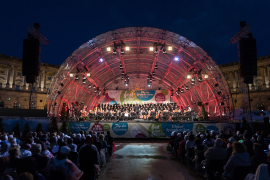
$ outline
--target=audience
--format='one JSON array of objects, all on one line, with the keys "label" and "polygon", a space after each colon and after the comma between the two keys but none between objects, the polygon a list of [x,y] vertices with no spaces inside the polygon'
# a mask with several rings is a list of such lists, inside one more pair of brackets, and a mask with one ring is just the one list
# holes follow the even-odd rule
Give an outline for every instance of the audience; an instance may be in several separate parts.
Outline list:
[{"label": "audience", "polygon": [[264,152],[263,146],[262,145],[258,143],[254,143],[253,146],[253,150],[255,155],[253,156],[252,156],[251,160],[251,164],[256,170],[260,164],[266,164],[268,163],[267,158],[267,154],[265,153]]},{"label": "audience", "polygon": [[195,145],[194,139],[195,141],[195,139],[193,134],[190,134],[187,141],[186,140],[185,149],[186,152]]},{"label": "audience", "polygon": [[12,180],[13,178],[6,173],[6,171],[9,165],[9,158],[7,157],[0,157],[0,179],[3,180]]}]

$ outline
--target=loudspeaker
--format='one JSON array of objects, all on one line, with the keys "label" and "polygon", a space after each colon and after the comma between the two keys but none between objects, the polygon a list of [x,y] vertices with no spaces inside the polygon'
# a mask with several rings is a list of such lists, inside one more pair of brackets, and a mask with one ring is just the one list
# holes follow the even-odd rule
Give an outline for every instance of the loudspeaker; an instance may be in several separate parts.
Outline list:
[{"label": "loudspeaker", "polygon": [[256,76],[257,76],[257,57],[256,38],[255,40],[250,32],[247,36],[247,38],[241,38],[239,42],[240,54],[240,76],[244,78],[244,83],[249,84],[253,84],[253,77]]},{"label": "loudspeaker", "polygon": [[23,49],[22,68],[22,72],[23,76],[26,76],[26,82],[29,83],[34,83],[35,79],[35,77],[39,75],[39,40],[37,39],[24,39],[23,42]]},{"label": "loudspeaker", "polygon": [[198,106],[202,106],[202,102],[198,102]]}]

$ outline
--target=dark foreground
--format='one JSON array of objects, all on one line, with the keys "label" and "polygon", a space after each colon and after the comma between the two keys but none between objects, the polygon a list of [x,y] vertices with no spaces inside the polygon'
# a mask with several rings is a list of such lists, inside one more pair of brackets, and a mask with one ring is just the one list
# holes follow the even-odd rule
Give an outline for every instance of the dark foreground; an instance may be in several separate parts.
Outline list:
[{"label": "dark foreground", "polygon": [[116,143],[116,151],[113,156],[108,163],[108,166],[103,170],[101,176],[97,179],[102,180],[115,179],[138,180],[179,180],[177,179],[186,180],[195,180],[199,179],[194,172],[174,159],[172,155],[166,150],[167,143]]}]

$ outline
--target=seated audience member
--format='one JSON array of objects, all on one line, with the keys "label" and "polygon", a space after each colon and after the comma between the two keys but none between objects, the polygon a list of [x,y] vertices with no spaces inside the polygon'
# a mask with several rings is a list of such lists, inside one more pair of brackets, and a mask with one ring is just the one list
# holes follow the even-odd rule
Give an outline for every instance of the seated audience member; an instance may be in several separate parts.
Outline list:
[{"label": "seated audience member", "polygon": [[189,149],[195,145],[194,139],[195,139],[193,134],[190,134],[188,140],[186,142],[185,147],[185,151],[189,151],[187,150]]},{"label": "seated audience member", "polygon": [[203,145],[205,145],[209,147],[213,147],[214,143],[211,139],[211,137],[209,133],[208,135],[207,133],[206,138],[203,142]]},{"label": "seated audience member", "polygon": [[232,155],[229,159],[227,163],[224,167],[224,171],[223,175],[224,177],[228,177],[231,179],[233,176],[234,171],[236,167],[241,166],[251,166],[250,159],[249,160],[249,155],[247,152],[246,148],[243,144],[238,142],[234,142],[232,145],[233,149]]},{"label": "seated audience member", "polygon": [[179,144],[178,154],[178,158],[180,158],[180,157],[183,153],[184,155],[186,151],[185,150],[185,146],[186,142],[188,139],[188,135],[186,135],[184,136],[184,140],[182,140]]},{"label": "seated audience member", "polygon": [[25,173],[22,173],[15,178],[15,180],[34,180],[33,175],[32,174],[28,172],[23,172]]},{"label": "seated audience member", "polygon": [[223,142],[222,139],[218,138],[215,141],[214,147],[209,148],[204,154],[205,160],[203,163],[204,166],[208,167],[209,164],[211,160],[225,160],[227,156],[227,151],[221,146],[223,146]]},{"label": "seated audience member", "polygon": [[198,154],[204,152],[208,149],[208,147],[204,145],[202,145],[202,140],[198,138],[193,142],[195,142],[195,146],[194,150],[195,156],[194,160],[198,160]]},{"label": "seated audience member", "polygon": [[6,135],[5,134],[2,138],[2,140],[0,144],[1,146],[1,155],[5,154],[4,153],[8,152],[11,147],[11,145],[8,141],[8,136]]},{"label": "seated audience member", "polygon": [[78,168],[73,162],[68,159],[67,158],[70,151],[70,148],[66,146],[62,146],[60,149],[60,152],[55,157],[50,160],[49,166],[49,170],[52,171],[57,171],[63,173],[67,180],[78,180],[82,176],[83,172],[80,170]]},{"label": "seated audience member", "polygon": [[51,150],[54,146],[58,146],[57,138],[58,137],[54,136],[50,139],[50,146]]},{"label": "seated audience member", "polygon": [[12,149],[11,147],[8,153],[9,153],[9,161],[10,161],[7,171],[8,174],[14,177],[16,169],[20,166],[21,162],[20,155],[21,157],[20,150],[18,147],[13,147]]},{"label": "seated audience member", "polygon": [[77,152],[77,145],[73,143],[73,139],[71,138],[70,137],[67,141],[67,145],[71,150],[71,152]]},{"label": "seated audience member", "polygon": [[49,160],[49,158],[47,157],[45,157],[41,154],[42,150],[41,144],[34,144],[36,145],[32,145],[31,149],[32,155],[36,160],[37,164],[37,170],[39,171],[45,169],[47,167]]},{"label": "seated audience member", "polygon": [[21,153],[21,159],[25,158],[29,156],[32,156],[31,147],[31,145],[30,144],[26,144],[24,145],[23,145],[20,151]]},{"label": "seated audience member", "polygon": [[246,176],[245,180],[269,180],[270,178],[270,171],[269,173],[270,166],[269,168],[270,164],[270,152],[268,152],[267,157],[268,163],[259,165],[256,171],[256,174],[251,174],[251,173]]},{"label": "seated audience member", "polygon": [[253,148],[253,144],[251,140],[250,139],[250,135],[246,133],[244,134],[243,135],[243,139],[244,139],[242,143],[244,144],[247,150],[247,154],[248,152],[250,157],[252,157],[254,154]]},{"label": "seated audience member", "polygon": [[28,172],[32,174],[34,179],[35,180],[46,180],[43,175],[42,175],[39,173],[37,173],[37,169],[38,163],[37,164],[36,160],[33,156],[31,157],[27,157],[22,160],[20,165],[18,169],[17,168],[17,173],[20,174],[26,172]]},{"label": "seated audience member", "polygon": [[51,158],[53,158],[54,157],[52,153],[48,150],[48,147],[45,142],[41,141],[40,142],[42,150],[42,153],[41,154],[46,157]]},{"label": "seated audience member", "polygon": [[12,180],[13,178],[6,173],[6,170],[9,164],[9,160],[8,157],[0,157],[0,179],[3,180]]},{"label": "seated audience member", "polygon": [[86,141],[86,146],[85,146],[80,149],[79,158],[80,169],[84,172],[83,179],[95,180],[96,174],[96,170],[95,165],[99,165],[98,158],[98,154],[92,147],[93,140],[91,137],[87,137],[85,141]]},{"label": "seated audience member", "polygon": [[10,141],[11,147],[16,147],[21,148],[19,144],[17,142],[15,137],[11,138]]},{"label": "seated audience member", "polygon": [[254,143],[253,145],[253,149],[255,154],[256,155],[252,156],[251,160],[251,164],[256,170],[260,164],[266,164],[268,163],[267,158],[267,154],[265,153],[262,145],[258,143]]}]

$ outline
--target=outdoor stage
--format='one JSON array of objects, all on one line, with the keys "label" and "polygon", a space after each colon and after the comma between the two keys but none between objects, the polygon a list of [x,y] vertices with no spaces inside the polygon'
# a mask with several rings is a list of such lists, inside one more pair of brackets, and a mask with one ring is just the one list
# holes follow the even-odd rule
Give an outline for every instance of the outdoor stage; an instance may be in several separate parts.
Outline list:
[{"label": "outdoor stage", "polygon": [[[70,130],[75,133],[79,133],[81,129],[86,132],[92,131],[97,132],[103,132],[110,131],[112,136],[116,138],[166,138],[170,137],[171,133],[174,131],[180,132],[181,131],[186,131],[188,132],[193,131],[194,135],[200,133],[198,132],[205,133],[205,129],[217,131],[217,134],[220,129],[226,132],[230,130],[234,131],[235,127],[234,124],[221,123],[213,122],[199,122],[195,121],[191,122],[185,122],[165,121],[161,122],[151,121],[139,121],[135,120],[133,121],[119,121],[121,122],[113,121],[102,121],[98,122],[94,121],[82,122],[68,122],[69,131]],[[57,123],[60,129],[62,122]]]}]

